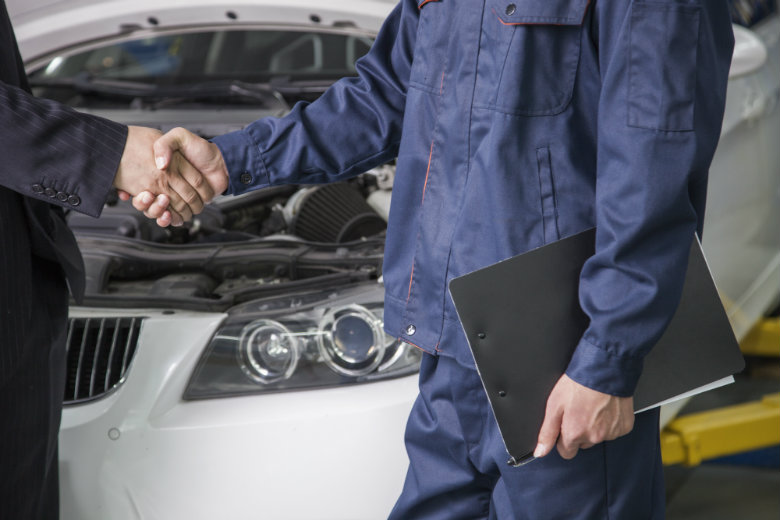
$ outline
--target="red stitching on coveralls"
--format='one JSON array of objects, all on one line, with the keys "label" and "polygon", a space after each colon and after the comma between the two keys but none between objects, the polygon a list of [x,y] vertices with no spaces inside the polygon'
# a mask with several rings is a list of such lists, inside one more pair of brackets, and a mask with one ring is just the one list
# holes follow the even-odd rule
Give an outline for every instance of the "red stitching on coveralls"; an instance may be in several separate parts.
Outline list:
[{"label": "red stitching on coveralls", "polygon": [[[432,160],[432,155],[434,144],[432,140],[431,144],[428,163],[426,173],[424,184],[422,192],[422,197],[421,204],[424,202],[430,168]],[[414,262],[411,270],[408,292],[407,296],[406,303],[408,303],[410,298],[413,279],[414,273]]]},{"label": "red stitching on coveralls", "polygon": [[418,9],[420,9],[426,4],[432,1],[441,1],[439,0],[424,0],[423,2],[418,5]]},{"label": "red stitching on coveralls", "polygon": [[401,341],[402,341],[422,351],[422,352],[426,352],[424,349],[413,343],[405,339],[401,339]]},{"label": "red stitching on coveralls", "polygon": [[432,155],[434,144],[433,140],[430,147],[430,148],[428,164],[427,165],[426,174],[423,188],[421,204],[424,202],[427,185],[428,178],[430,170]]},{"label": "red stitching on coveralls", "polygon": [[408,304],[410,297],[413,278],[414,272],[414,263],[413,263],[411,272],[410,277],[408,292],[406,302]]}]

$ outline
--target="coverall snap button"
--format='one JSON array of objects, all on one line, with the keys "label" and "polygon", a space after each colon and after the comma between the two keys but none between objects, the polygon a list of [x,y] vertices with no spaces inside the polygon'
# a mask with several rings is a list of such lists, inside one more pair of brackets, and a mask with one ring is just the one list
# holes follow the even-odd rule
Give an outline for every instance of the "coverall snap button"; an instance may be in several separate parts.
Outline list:
[{"label": "coverall snap button", "polygon": [[416,327],[413,325],[408,325],[406,329],[407,336],[408,335],[414,335],[416,331]]},{"label": "coverall snap button", "polygon": [[39,194],[43,192],[44,190],[43,186],[39,184],[35,184],[33,185],[32,186],[32,191],[35,193]]},{"label": "coverall snap button", "polygon": [[505,13],[510,16],[514,14],[516,11],[516,5],[514,4],[509,4],[506,8]]},{"label": "coverall snap button", "polygon": [[245,185],[249,185],[252,181],[252,176],[247,172],[243,172],[240,176],[240,182]]},{"label": "coverall snap button", "polygon": [[55,196],[57,192],[52,188],[45,188],[44,193],[47,196],[51,198],[55,197]]},{"label": "coverall snap button", "polygon": [[71,195],[68,199],[68,203],[72,205],[73,206],[79,206],[81,201],[79,197],[75,195]]}]

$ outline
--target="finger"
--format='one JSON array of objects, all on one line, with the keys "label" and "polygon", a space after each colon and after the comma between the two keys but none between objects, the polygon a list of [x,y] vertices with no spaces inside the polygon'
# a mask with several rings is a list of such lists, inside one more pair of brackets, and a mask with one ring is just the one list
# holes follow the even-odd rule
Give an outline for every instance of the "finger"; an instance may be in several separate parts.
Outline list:
[{"label": "finger", "polygon": [[179,227],[183,225],[186,219],[173,210],[169,210],[170,220],[171,224],[175,227]]},{"label": "finger", "polygon": [[[195,167],[183,156],[177,152],[172,160],[170,168],[176,167],[182,177],[197,193],[200,200],[204,203],[211,201],[214,197],[215,193],[212,187],[202,173]],[[202,205],[198,211],[193,211],[198,214],[202,209]]]},{"label": "finger", "polygon": [[578,454],[579,445],[575,443],[570,443],[565,440],[562,436],[558,441],[557,445],[557,449],[561,457],[568,460],[572,459]]},{"label": "finger", "polygon": [[153,216],[147,212],[146,215],[147,217],[156,219],[157,223],[160,227],[167,227],[168,225],[172,225],[176,227],[184,225],[185,219],[180,215],[172,210],[168,209],[168,210],[163,211],[157,216]]},{"label": "finger", "polygon": [[120,200],[126,201],[130,199],[132,197],[131,196],[127,191],[117,189],[117,194]]},{"label": "finger", "polygon": [[175,168],[170,168],[166,174],[166,187],[160,191],[169,195],[169,204],[168,208],[178,214],[186,221],[192,220],[193,211],[198,212],[202,209],[203,204],[194,188],[181,176]]},{"label": "finger", "polygon": [[148,206],[144,213],[148,218],[156,219],[161,217],[168,209],[169,203],[169,197],[163,194],[158,196],[151,205]]},{"label": "finger", "polygon": [[576,426],[576,421],[573,421],[571,416],[564,411],[561,420],[560,431],[556,446],[557,450],[563,459],[571,459],[576,455],[582,444],[589,442],[587,439],[582,437],[582,432]]},{"label": "finger", "polygon": [[155,198],[153,194],[147,191],[144,191],[132,198],[132,203],[133,207],[139,211],[145,212],[151,205],[155,200]]},{"label": "finger", "polygon": [[546,456],[552,449],[555,445],[560,433],[562,415],[562,411],[559,407],[548,405],[540,432],[538,438],[536,447],[534,451],[534,457],[538,458]]},{"label": "finger", "polygon": [[162,215],[158,218],[156,219],[157,225],[164,228],[172,224],[172,215],[170,211],[164,211]]},{"label": "finger", "polygon": [[155,161],[159,169],[166,169],[172,159],[174,152],[181,150],[188,147],[194,135],[182,128],[178,127],[171,130],[156,140],[153,145]]}]

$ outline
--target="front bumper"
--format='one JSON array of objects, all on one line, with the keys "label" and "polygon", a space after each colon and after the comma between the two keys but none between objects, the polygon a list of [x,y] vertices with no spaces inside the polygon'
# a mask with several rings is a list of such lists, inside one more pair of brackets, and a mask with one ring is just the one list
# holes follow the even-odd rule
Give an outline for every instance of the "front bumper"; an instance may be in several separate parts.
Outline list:
[{"label": "front bumper", "polygon": [[[403,430],[418,388],[415,376],[373,383],[325,389],[187,402],[180,399],[198,359],[225,315],[187,312],[164,313],[158,310],[136,314],[146,316],[132,364],[123,385],[101,399],[64,408],[60,438],[61,507],[63,520],[186,519],[359,519],[386,518],[401,489],[408,461],[403,445]],[[105,310],[75,309],[72,316],[106,315]]]}]

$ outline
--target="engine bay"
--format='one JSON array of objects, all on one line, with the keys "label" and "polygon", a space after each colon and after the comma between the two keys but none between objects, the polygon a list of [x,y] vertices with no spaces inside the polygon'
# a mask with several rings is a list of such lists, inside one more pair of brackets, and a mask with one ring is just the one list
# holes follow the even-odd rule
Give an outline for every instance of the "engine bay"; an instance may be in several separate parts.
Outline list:
[{"label": "engine bay", "polygon": [[86,304],[116,307],[142,306],[187,308],[197,310],[224,310],[245,301],[298,291],[305,291],[362,282],[380,277],[393,171],[392,166],[387,165],[347,182],[309,186],[282,186],[257,190],[237,197],[219,196],[184,226],[163,228],[134,209],[131,204],[117,199],[109,202],[98,220],[72,211],[67,216],[68,224],[77,236],[87,271]]}]

